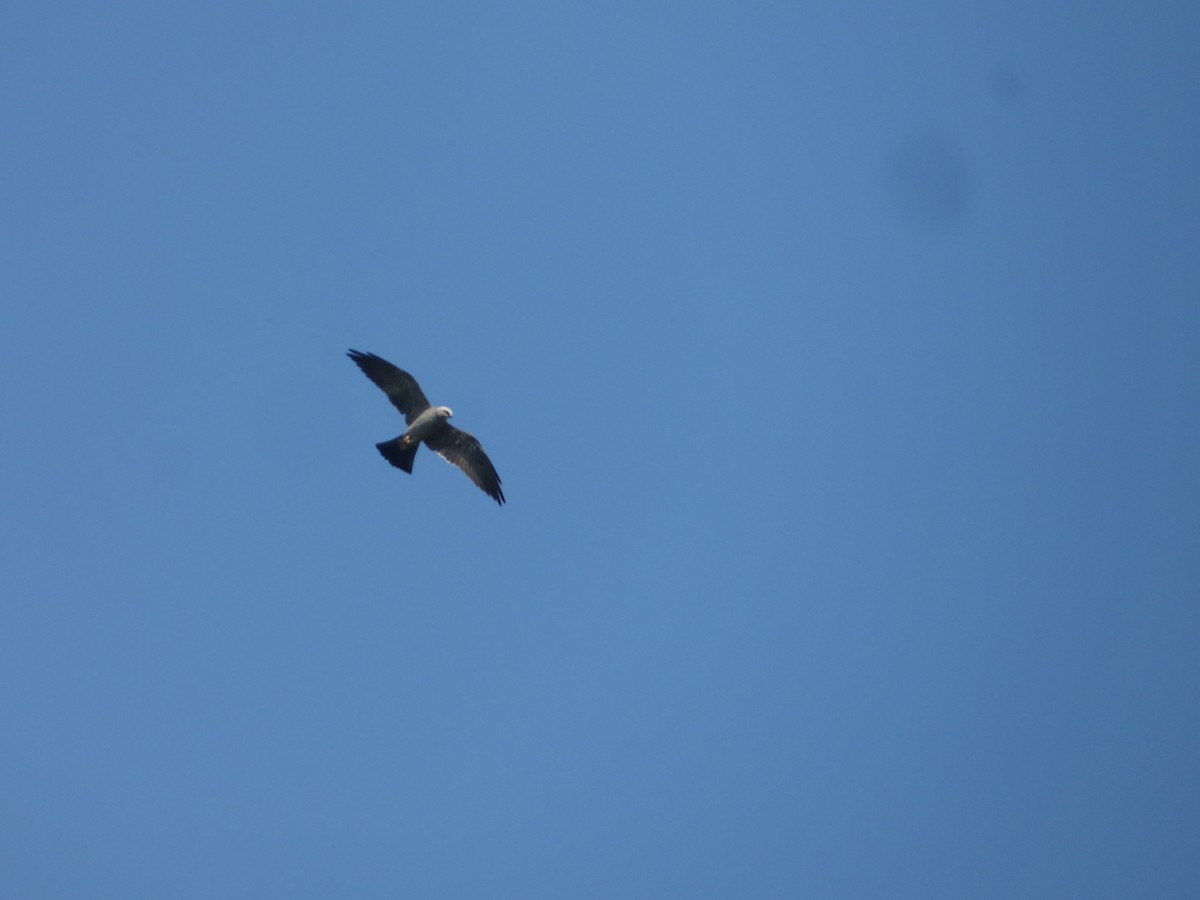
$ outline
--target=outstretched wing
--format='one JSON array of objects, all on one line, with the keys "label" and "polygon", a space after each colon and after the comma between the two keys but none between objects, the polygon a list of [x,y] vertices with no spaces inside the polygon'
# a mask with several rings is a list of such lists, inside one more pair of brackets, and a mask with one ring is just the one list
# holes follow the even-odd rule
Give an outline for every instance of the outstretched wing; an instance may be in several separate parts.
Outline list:
[{"label": "outstretched wing", "polygon": [[410,425],[419,414],[431,406],[416,381],[411,375],[372,353],[365,353],[351,349],[347,354],[373,383],[386,393],[393,404],[405,417]]},{"label": "outstretched wing", "polygon": [[473,436],[452,426],[448,423],[425,439],[426,445],[452,464],[463,470],[473,482],[501,506],[506,502],[501,486],[501,480],[493,465],[477,439]]}]

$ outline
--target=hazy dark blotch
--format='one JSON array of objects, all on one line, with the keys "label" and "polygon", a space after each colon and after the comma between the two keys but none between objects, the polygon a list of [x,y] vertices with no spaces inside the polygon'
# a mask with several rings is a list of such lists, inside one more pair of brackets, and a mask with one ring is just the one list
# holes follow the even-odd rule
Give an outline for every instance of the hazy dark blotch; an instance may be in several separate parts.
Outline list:
[{"label": "hazy dark blotch", "polygon": [[900,217],[912,226],[929,231],[945,231],[960,224],[970,211],[972,190],[969,168],[964,153],[948,139],[937,133],[929,132],[912,136],[899,142],[888,155],[885,166],[886,189],[893,206]]},{"label": "hazy dark blotch", "polygon": [[1015,70],[1006,64],[1001,63],[996,65],[992,70],[990,77],[990,85],[992,93],[997,102],[1004,106],[1014,106],[1022,102],[1025,96],[1025,85],[1023,80]]}]

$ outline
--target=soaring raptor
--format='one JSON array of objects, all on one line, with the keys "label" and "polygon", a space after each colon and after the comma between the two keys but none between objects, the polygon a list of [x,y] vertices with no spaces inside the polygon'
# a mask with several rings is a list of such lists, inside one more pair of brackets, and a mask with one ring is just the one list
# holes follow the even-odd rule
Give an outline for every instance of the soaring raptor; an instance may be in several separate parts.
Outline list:
[{"label": "soaring raptor", "polygon": [[375,444],[381,455],[394,466],[411,474],[415,455],[422,441],[432,450],[463,471],[475,484],[500,505],[505,503],[500,478],[476,437],[447,423],[453,412],[446,406],[432,407],[413,376],[374,354],[351,350],[347,354],[373,383],[386,393],[393,404],[405,417],[408,427],[403,434],[393,439]]}]

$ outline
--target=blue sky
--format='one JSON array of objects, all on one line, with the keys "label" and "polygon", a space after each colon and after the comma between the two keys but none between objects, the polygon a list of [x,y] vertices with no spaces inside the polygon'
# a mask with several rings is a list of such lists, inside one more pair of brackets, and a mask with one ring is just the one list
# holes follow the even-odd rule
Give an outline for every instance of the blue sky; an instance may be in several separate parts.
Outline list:
[{"label": "blue sky", "polygon": [[[1193,897],[1200,891],[1200,466],[1200,58],[1195,4],[444,3],[8,4],[0,15],[3,443],[0,635],[0,891],[4,897]],[[371,445],[400,432],[402,419],[343,355],[348,346],[376,352],[412,372],[490,451],[510,502],[502,509],[426,450],[409,477],[387,466]]]}]

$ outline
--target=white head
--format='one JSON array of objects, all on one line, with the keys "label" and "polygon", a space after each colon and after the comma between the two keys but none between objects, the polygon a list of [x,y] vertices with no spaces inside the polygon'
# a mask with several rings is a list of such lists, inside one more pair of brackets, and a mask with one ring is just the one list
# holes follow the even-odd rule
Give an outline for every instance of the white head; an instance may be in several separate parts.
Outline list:
[{"label": "white head", "polygon": [[453,416],[452,410],[448,407],[444,406],[434,407],[434,411],[439,418],[447,419]]}]

